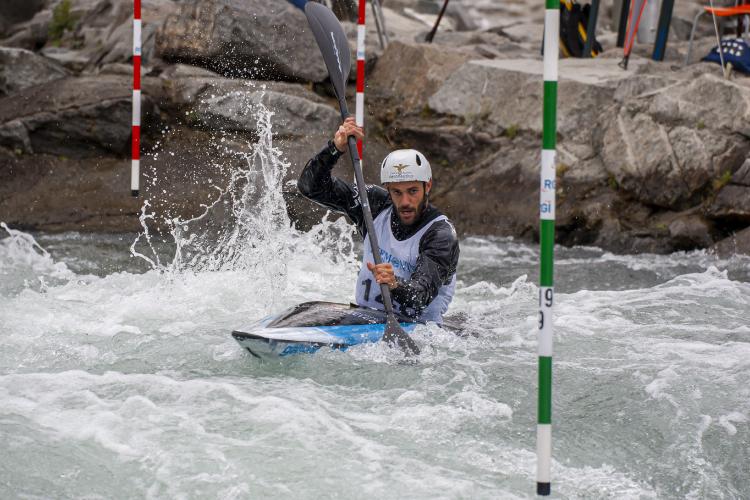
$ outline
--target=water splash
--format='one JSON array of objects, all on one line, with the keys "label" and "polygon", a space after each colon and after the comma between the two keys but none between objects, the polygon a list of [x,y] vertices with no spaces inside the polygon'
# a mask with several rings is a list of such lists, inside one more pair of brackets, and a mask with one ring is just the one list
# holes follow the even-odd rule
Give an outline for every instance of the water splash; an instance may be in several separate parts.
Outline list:
[{"label": "water splash", "polygon": [[6,223],[0,221],[0,226],[9,236],[0,240],[0,296],[14,295],[24,289],[31,289],[43,291],[50,285],[65,282],[73,278],[75,274],[63,263],[54,261],[47,250],[40,245],[32,235],[8,227]]},{"label": "water splash", "polygon": [[[239,272],[263,287],[268,298],[278,295],[287,288],[290,265],[295,266],[301,263],[292,256],[303,254],[313,258],[324,258],[337,265],[356,269],[356,261],[353,228],[342,219],[332,220],[326,215],[320,223],[307,232],[298,231],[289,219],[283,194],[284,178],[290,164],[283,159],[283,153],[273,142],[273,112],[262,103],[262,98],[250,96],[240,102],[245,115],[255,121],[256,143],[231,150],[225,135],[219,132],[216,139],[227,153],[240,160],[237,168],[231,171],[225,187],[215,186],[218,194],[199,216],[184,220],[153,212],[152,203],[146,200],[141,210],[140,219],[142,230],[130,247],[131,254],[147,262],[151,269],[172,277],[188,273],[221,272]],[[165,259],[163,249],[161,255],[151,229],[158,220],[164,221],[174,242],[174,253]]]}]

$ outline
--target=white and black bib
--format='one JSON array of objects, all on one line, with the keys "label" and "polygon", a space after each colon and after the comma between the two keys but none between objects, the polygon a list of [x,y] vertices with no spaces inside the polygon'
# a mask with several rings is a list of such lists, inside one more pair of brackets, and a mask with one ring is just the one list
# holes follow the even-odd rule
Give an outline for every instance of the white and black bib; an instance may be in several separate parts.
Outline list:
[{"label": "white and black bib", "polygon": [[[435,218],[410,237],[402,241],[397,240],[392,233],[390,222],[393,206],[381,212],[374,220],[374,228],[380,248],[380,255],[383,263],[392,263],[395,275],[403,280],[408,280],[416,269],[420,240],[425,233],[434,223],[448,219],[443,215]],[[380,291],[380,285],[376,282],[372,273],[367,267],[367,262],[375,262],[368,236],[364,242],[363,262],[358,275],[355,293],[355,301],[359,305],[383,310],[382,298]],[[412,317],[422,322],[434,322],[441,324],[443,315],[447,310],[454,294],[456,277],[454,273],[449,284],[440,286],[437,295],[418,316],[413,309],[402,306],[394,299],[394,308],[396,312]]]}]

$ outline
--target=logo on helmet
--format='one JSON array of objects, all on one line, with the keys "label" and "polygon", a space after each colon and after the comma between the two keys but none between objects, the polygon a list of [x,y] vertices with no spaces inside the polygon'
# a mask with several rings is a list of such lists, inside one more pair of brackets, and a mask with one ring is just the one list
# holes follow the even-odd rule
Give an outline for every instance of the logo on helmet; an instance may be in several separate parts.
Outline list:
[{"label": "logo on helmet", "polygon": [[397,164],[392,167],[399,171],[397,172],[400,174],[404,169],[408,168],[408,165],[402,164]]}]

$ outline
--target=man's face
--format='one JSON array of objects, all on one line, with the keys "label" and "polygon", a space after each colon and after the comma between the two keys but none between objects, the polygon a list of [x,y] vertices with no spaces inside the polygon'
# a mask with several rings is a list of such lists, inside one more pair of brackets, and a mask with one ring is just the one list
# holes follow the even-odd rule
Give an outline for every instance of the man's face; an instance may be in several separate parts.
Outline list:
[{"label": "man's face", "polygon": [[423,210],[426,203],[426,196],[429,192],[432,185],[432,181],[425,183],[417,181],[411,181],[407,182],[393,182],[386,185],[398,216],[402,224],[407,225],[412,225],[417,221]]}]

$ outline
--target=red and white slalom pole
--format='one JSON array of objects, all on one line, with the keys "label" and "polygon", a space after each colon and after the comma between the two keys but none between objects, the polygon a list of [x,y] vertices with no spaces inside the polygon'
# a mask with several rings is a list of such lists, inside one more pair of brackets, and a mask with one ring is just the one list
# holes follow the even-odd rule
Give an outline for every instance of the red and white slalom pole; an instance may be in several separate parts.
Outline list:
[{"label": "red and white slalom pole", "polygon": [[[356,93],[356,108],[355,121],[358,126],[363,127],[364,121],[364,85],[365,63],[365,33],[366,35],[365,24],[366,0],[359,0],[359,9],[357,39],[357,70]],[[363,148],[362,139],[357,139],[357,148],[359,153],[360,159],[363,159]]]},{"label": "red and white slalom pole", "polygon": [[133,90],[132,113],[132,134],[131,153],[132,157],[131,170],[131,192],[132,196],[138,196],[139,192],[140,148],[141,100],[141,61],[142,49],[141,44],[142,40],[141,31],[141,0],[134,0],[133,41]]}]

